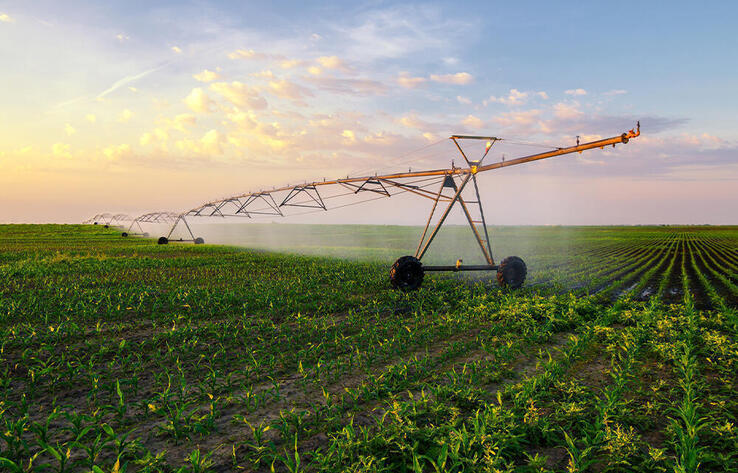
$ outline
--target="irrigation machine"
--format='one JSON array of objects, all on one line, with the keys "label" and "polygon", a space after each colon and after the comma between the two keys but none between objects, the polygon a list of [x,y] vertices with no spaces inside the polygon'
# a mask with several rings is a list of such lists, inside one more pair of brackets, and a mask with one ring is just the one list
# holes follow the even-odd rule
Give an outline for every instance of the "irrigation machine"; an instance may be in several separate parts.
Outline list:
[{"label": "irrigation machine", "polygon": [[[616,136],[584,143],[577,142],[575,146],[563,147],[550,147],[548,151],[507,160],[503,156],[500,161],[484,164],[485,159],[495,144],[506,140],[492,136],[454,135],[450,137],[466,166],[431,170],[402,172],[317,181],[241,194],[209,202],[180,214],[166,213],[166,217],[147,217],[164,213],[145,214],[132,222],[131,227],[150,218],[162,218],[172,223],[169,234],[158,239],[158,244],[166,244],[172,241],[185,241],[201,244],[205,240],[195,236],[186,217],[241,217],[252,218],[258,216],[282,217],[292,215],[288,209],[300,208],[311,211],[326,211],[354,204],[330,206],[325,203],[331,198],[349,194],[367,193],[372,196],[364,201],[388,198],[405,192],[431,200],[432,206],[414,254],[400,257],[390,268],[390,281],[393,287],[403,290],[412,290],[421,287],[425,272],[496,271],[497,282],[503,287],[518,288],[524,283],[527,273],[526,263],[519,256],[509,256],[496,263],[492,253],[489,231],[482,206],[477,178],[480,173],[531,162],[625,143],[640,135],[640,122],[635,128]],[[422,260],[452,210],[458,203],[487,264],[467,265],[460,259],[449,265],[424,265]],[[480,158],[472,160],[460,145],[469,141],[486,141],[484,152]],[[183,226],[190,238],[170,240],[179,224]],[[346,193],[335,195],[320,194],[329,186],[345,188]],[[467,189],[467,199],[461,194]]]}]

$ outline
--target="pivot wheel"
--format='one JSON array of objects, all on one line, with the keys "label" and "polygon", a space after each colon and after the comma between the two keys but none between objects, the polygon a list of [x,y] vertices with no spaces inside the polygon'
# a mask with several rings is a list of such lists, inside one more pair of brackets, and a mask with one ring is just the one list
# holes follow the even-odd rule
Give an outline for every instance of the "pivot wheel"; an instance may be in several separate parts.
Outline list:
[{"label": "pivot wheel", "polygon": [[160,245],[164,245],[168,243],[168,238],[163,236],[159,238],[157,242]]},{"label": "pivot wheel", "polygon": [[421,261],[413,256],[402,256],[392,266],[390,272],[390,281],[393,287],[404,291],[408,291],[417,289],[421,286],[424,276],[424,272]]},{"label": "pivot wheel", "polygon": [[511,256],[506,258],[499,264],[497,272],[497,280],[499,285],[503,287],[509,287],[515,289],[520,287],[524,283],[527,273],[527,268],[524,262],[520,257],[515,256]]},{"label": "pivot wheel", "polygon": [[127,237],[128,235],[128,233],[126,232],[122,232],[122,237]]},{"label": "pivot wheel", "polygon": [[198,237],[194,239],[194,244],[204,244],[204,239],[202,237]]}]

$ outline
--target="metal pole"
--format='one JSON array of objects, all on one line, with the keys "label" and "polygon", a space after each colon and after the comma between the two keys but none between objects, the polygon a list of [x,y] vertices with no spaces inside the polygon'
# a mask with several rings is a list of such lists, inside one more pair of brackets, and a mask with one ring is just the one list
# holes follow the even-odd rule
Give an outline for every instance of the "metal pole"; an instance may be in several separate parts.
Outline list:
[{"label": "metal pole", "polygon": [[493,264],[491,257],[487,252],[482,242],[481,238],[472,218],[464,201],[463,198],[459,197],[459,201],[466,216],[470,226],[478,243],[483,254],[487,262],[491,265]]},{"label": "metal pole", "polygon": [[441,195],[444,188],[445,178],[442,182],[436,197],[425,227],[420,240],[418,246],[416,250],[416,256],[417,258],[420,251],[424,241],[429,227],[433,217],[439,200]]},{"label": "metal pole", "polygon": [[444,212],[425,245],[420,253],[417,257],[418,259],[422,259],[428,248],[431,243],[442,225],[450,212],[451,209],[458,199],[466,185],[471,177],[471,174],[468,174],[462,182],[453,198]]},{"label": "metal pole", "polygon": [[483,227],[488,248],[490,264],[494,264],[494,259],[491,248],[491,242],[489,236],[485,217],[483,212],[483,208],[480,194],[479,193],[478,187],[475,174],[472,177],[476,195],[481,217]]}]

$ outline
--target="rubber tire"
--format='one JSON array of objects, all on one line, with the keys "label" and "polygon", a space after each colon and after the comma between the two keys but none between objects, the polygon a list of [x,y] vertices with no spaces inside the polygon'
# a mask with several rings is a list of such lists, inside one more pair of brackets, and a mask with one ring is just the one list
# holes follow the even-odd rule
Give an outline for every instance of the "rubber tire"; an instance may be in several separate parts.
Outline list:
[{"label": "rubber tire", "polygon": [[168,243],[168,238],[163,236],[159,238],[157,242],[160,245],[164,245]]},{"label": "rubber tire", "polygon": [[107,225],[104,225],[104,228],[107,229],[109,228],[109,225],[105,224]]},{"label": "rubber tire", "polygon": [[148,238],[150,236],[148,232],[145,232],[141,235],[145,238]]},{"label": "rubber tire", "polygon": [[199,244],[203,244],[205,243],[203,238],[202,237],[198,237],[194,239],[194,244],[198,245]]},{"label": "rubber tire", "polygon": [[93,225],[98,225],[98,222],[94,222]]},{"label": "rubber tire", "polygon": [[128,237],[128,233],[126,232],[122,232],[122,235],[120,236],[124,237]]},{"label": "rubber tire", "polygon": [[392,266],[390,270],[390,282],[394,288],[404,291],[410,291],[418,289],[422,284],[424,276],[424,272],[421,261],[413,256],[402,256]]},{"label": "rubber tire", "polygon": [[527,273],[527,268],[524,262],[520,257],[515,256],[511,256],[502,260],[498,267],[497,274],[497,281],[500,286],[516,289],[522,286],[525,280]]}]

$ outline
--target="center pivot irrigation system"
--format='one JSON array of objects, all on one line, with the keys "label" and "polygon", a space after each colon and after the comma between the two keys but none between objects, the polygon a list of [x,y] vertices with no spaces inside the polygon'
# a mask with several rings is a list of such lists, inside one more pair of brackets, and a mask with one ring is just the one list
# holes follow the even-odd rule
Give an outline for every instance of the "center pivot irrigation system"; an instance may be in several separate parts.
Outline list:
[{"label": "center pivot irrigation system", "polygon": [[[580,144],[578,136],[576,146],[555,148],[545,152],[487,164],[482,163],[494,145],[504,139],[492,136],[454,135],[450,137],[467,166],[431,170],[402,172],[387,174],[318,181],[241,194],[210,202],[180,214],[164,212],[145,214],[133,220],[125,237],[137,226],[144,236],[140,223],[147,222],[172,223],[169,234],[158,239],[158,244],[167,244],[180,223],[192,238],[176,240],[202,244],[204,240],[195,236],[187,221],[187,217],[242,217],[273,216],[282,217],[290,215],[289,209],[299,208],[320,212],[347,206],[352,204],[330,206],[325,203],[333,198],[351,194],[370,193],[374,194],[370,200],[389,198],[400,193],[409,193],[432,200],[432,207],[414,255],[401,256],[390,268],[390,282],[396,288],[408,291],[421,287],[425,272],[452,271],[497,271],[497,281],[501,286],[517,288],[522,285],[528,271],[521,257],[509,256],[496,265],[492,252],[489,233],[482,206],[477,179],[479,173],[540,160],[625,143],[640,135],[640,122],[635,128],[613,137]],[[422,259],[456,203],[460,206],[486,262],[480,265],[463,265],[460,259],[453,265],[423,265]],[[485,153],[477,160],[471,160],[460,144],[466,140],[486,140]],[[336,195],[321,192],[326,186],[343,187],[348,192]],[[473,190],[470,200],[461,195],[471,182]],[[439,204],[442,209],[434,223]]]}]

